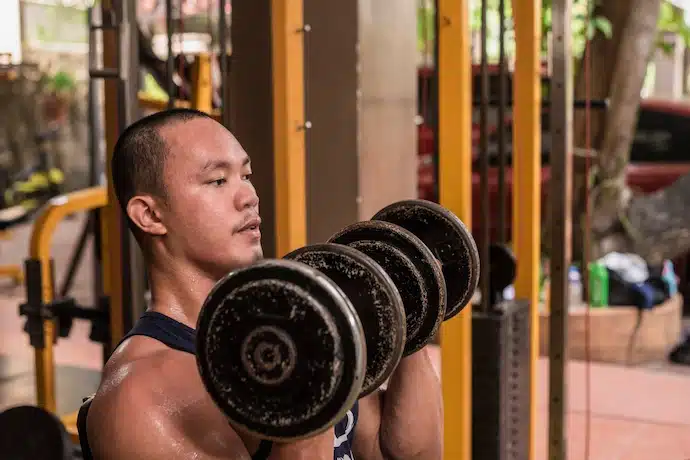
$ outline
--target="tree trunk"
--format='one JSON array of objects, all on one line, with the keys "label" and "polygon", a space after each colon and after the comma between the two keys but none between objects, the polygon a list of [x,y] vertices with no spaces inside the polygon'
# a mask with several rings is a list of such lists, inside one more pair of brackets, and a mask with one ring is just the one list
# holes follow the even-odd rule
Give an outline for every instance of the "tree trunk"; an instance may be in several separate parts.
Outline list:
[{"label": "tree trunk", "polygon": [[[585,168],[577,168],[580,172],[574,181],[575,191],[573,240],[575,260],[584,260],[584,241],[588,239],[588,245],[591,252],[587,258],[597,257],[606,252],[602,241],[619,229],[620,210],[628,209],[631,194],[625,183],[625,174],[637,119],[641,91],[644,81],[647,67],[655,47],[660,0],[632,0],[628,2],[608,0],[602,2],[598,13],[607,17],[611,22],[614,36],[610,40],[598,33],[590,44],[591,62],[589,75],[585,71],[584,62],[581,62],[576,83],[576,98],[585,99],[586,79],[588,79],[591,99],[609,98],[610,104],[607,114],[591,111],[590,147],[599,152],[592,163],[596,168],[596,179],[594,188],[590,194],[590,216],[586,216],[586,186],[592,180],[584,174]],[[584,110],[575,115],[574,138],[577,147],[586,147],[586,132]],[[591,225],[591,235],[586,239],[583,222]]]},{"label": "tree trunk", "polygon": [[660,8],[660,0],[632,0],[629,4],[631,11],[627,23],[621,32],[620,45],[610,90],[610,105],[601,147],[597,159],[597,185],[590,197],[591,203],[591,248],[593,258],[602,255],[601,241],[619,222],[619,210],[627,210],[632,194],[626,183],[626,173],[631,145],[634,137],[642,89],[648,64],[656,47],[657,25]]},{"label": "tree trunk", "polygon": [[[584,60],[579,61],[574,83],[574,100],[585,100],[587,95],[593,100],[604,100],[609,97],[616,59],[621,42],[618,38],[626,24],[631,10],[628,3],[615,0],[607,0],[599,3],[594,12],[594,16],[603,16],[612,23],[613,38],[609,39],[600,32],[596,33],[589,44],[590,65],[589,73],[585,72]],[[587,135],[585,112],[582,108],[573,112],[573,143],[579,153],[574,161],[572,224],[572,253],[573,261],[583,261],[584,227],[586,213],[587,177],[586,159]],[[590,148],[597,151],[600,147],[606,122],[606,110],[598,109],[590,109]],[[545,235],[543,239],[546,245],[551,240],[548,236],[549,229],[547,225],[544,230]],[[545,205],[548,214],[551,210],[548,201]]]},{"label": "tree trunk", "polygon": [[[628,3],[615,0],[607,0],[599,3],[594,12],[594,16],[604,16],[611,22],[613,35],[611,40],[598,31],[589,44],[590,63],[588,75],[585,71],[584,59],[580,59],[574,87],[574,98],[578,100],[585,100],[588,88],[591,100],[604,100],[610,96],[616,61],[621,45],[620,37],[628,21],[631,9]],[[593,109],[590,112],[590,147],[597,150],[601,147],[606,119],[606,111]],[[576,110],[573,114],[573,142],[577,148],[586,148],[586,127],[584,110]]]}]

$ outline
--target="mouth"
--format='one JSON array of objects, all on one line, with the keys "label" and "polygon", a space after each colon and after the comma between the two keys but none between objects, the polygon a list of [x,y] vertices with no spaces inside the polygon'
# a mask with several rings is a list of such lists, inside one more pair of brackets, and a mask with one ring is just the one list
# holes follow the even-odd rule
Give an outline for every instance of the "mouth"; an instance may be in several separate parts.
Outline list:
[{"label": "mouth", "polygon": [[248,221],[241,227],[237,230],[238,233],[247,232],[254,232],[259,230],[261,222],[261,219],[258,217],[254,217]]}]

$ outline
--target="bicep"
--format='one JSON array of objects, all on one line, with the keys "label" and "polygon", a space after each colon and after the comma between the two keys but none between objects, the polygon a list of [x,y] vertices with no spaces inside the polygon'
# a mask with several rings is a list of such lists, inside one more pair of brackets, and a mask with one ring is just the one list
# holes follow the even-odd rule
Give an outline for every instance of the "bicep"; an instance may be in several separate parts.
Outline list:
[{"label": "bicep", "polygon": [[381,424],[382,402],[383,391],[379,390],[359,400],[359,414],[354,436],[353,451],[355,458],[365,460],[377,460],[382,458],[379,433]]}]

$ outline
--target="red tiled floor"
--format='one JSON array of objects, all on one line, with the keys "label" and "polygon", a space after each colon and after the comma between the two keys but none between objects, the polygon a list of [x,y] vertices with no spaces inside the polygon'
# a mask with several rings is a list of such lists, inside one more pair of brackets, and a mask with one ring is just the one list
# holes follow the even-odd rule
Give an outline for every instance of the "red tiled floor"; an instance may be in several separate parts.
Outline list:
[{"label": "red tiled floor", "polygon": [[640,431],[631,439],[629,444],[622,450],[618,458],[622,460],[649,460],[653,459],[666,460],[687,460],[690,456],[690,427],[686,426],[675,426],[648,424],[640,424]]},{"label": "red tiled floor", "polygon": [[[585,398],[586,378],[586,365],[581,362],[570,362],[568,369],[569,412],[566,424],[568,460],[689,460],[690,456],[690,376],[665,371],[596,364],[590,363],[590,408],[588,412]],[[536,460],[546,460],[548,450],[548,361],[540,359],[538,373],[538,417],[536,421]],[[431,350],[432,359],[438,371],[440,364],[439,350]],[[589,457],[586,457],[586,435],[589,431]]]},{"label": "red tiled floor", "polygon": [[[641,428],[641,424],[622,420],[594,417],[590,418],[589,460],[613,460],[619,458],[619,454]],[[568,458],[574,460],[585,460],[585,446],[586,418],[583,414],[570,414],[567,419],[567,442]],[[538,460],[543,460],[547,458],[548,448],[547,442],[548,436],[548,417],[546,412],[540,412],[537,428],[537,440],[536,451]]]},{"label": "red tiled floor", "polygon": [[[690,388],[690,376],[638,368],[628,368],[619,366],[590,363],[590,407],[594,414],[611,418],[622,418],[666,424],[690,424],[690,398],[684,398]],[[580,414],[586,411],[585,391],[587,382],[586,365],[582,362],[571,362],[568,368],[569,375],[568,396],[569,410]],[[548,362],[541,360],[538,407],[546,409],[548,398]]]}]

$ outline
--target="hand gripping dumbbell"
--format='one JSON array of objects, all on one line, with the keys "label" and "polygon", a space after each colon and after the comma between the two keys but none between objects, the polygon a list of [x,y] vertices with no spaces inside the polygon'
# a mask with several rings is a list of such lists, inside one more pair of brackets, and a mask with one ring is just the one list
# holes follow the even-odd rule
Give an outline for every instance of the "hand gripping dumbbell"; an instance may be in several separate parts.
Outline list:
[{"label": "hand gripping dumbbell", "polygon": [[401,358],[421,349],[435,336],[441,322],[454,316],[468,303],[476,287],[479,275],[479,256],[472,236],[457,217],[439,205],[421,200],[409,200],[392,204],[379,212],[370,220],[348,226],[324,243],[303,247],[279,259],[267,259],[231,273],[216,284],[204,303],[197,326],[197,362],[204,385],[214,401],[234,426],[263,439],[290,441],[312,436],[324,431],[339,421],[358,399],[376,390],[391,374]]}]

